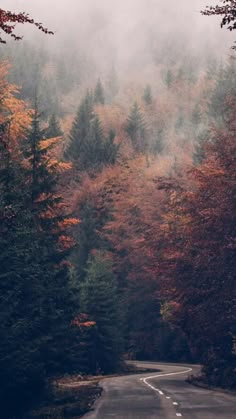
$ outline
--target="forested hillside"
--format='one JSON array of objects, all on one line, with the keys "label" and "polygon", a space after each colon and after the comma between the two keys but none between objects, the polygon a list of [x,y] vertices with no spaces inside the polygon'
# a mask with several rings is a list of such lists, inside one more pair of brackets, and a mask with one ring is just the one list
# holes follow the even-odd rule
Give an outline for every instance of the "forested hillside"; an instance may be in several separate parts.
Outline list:
[{"label": "forested hillside", "polygon": [[[198,37],[186,42],[184,33],[161,34],[144,20],[129,31],[129,45],[139,45],[129,54],[106,58],[111,45],[105,43],[106,17],[97,9],[90,15],[89,30],[97,33],[98,45],[106,44],[100,56],[96,48],[90,51],[95,35],[78,48],[74,38],[67,49],[32,40],[28,33],[20,43],[12,41],[0,46],[0,343],[0,402],[6,418],[19,417],[44,394],[49,378],[65,374],[106,374],[122,371],[124,359],[134,359],[179,362],[196,362],[202,364],[202,378],[207,384],[232,389],[236,387],[236,294],[235,271],[235,176],[236,58],[230,44],[216,48],[217,39],[207,38],[200,42]],[[212,9],[204,14],[221,14]],[[140,38],[142,28],[146,35]],[[15,404],[10,402],[14,393]],[[199,14],[199,19],[207,19]]]}]

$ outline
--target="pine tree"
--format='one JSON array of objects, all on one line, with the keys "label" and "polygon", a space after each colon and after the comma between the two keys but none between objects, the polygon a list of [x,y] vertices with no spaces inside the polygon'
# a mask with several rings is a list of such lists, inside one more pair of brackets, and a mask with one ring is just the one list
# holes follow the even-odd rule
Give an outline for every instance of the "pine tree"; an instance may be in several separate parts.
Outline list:
[{"label": "pine tree", "polygon": [[214,90],[210,99],[209,106],[209,115],[214,121],[218,128],[222,128],[226,125],[228,120],[228,116],[231,112],[231,108],[227,103],[227,98],[236,95],[236,66],[234,60],[231,58],[229,62],[225,68],[221,65],[218,72],[216,83]]},{"label": "pine tree", "polygon": [[198,104],[196,104],[192,112],[191,121],[195,129],[196,127],[196,130],[199,126],[202,120],[202,115],[201,110]]},{"label": "pine tree", "polygon": [[[38,275],[42,292],[40,304],[41,312],[41,324],[44,325],[44,333],[42,345],[42,351],[46,357],[45,364],[45,369],[48,374],[59,370],[64,367],[61,365],[62,359],[66,357],[65,351],[59,342],[65,338],[68,329],[69,319],[72,314],[70,304],[69,274],[66,266],[62,263],[70,250],[70,246],[66,236],[66,224],[70,225],[70,219],[62,214],[62,198],[57,194],[58,172],[58,163],[50,160],[50,153],[57,139],[42,139],[42,132],[40,128],[40,116],[36,106],[33,117],[31,129],[29,130],[28,143],[24,145],[23,149],[25,157],[29,163],[25,170],[28,181],[28,203],[27,207],[31,210],[31,239],[33,243],[33,260],[37,262],[39,267]],[[69,305],[65,306],[66,300]]]},{"label": "pine tree", "polygon": [[48,138],[60,137],[63,136],[63,133],[60,127],[60,125],[57,118],[55,114],[52,114],[49,120],[48,125],[48,126],[45,131],[45,137]]},{"label": "pine tree", "polygon": [[[8,123],[2,130],[1,137],[4,146],[1,151],[0,187],[1,191],[0,216],[1,220],[0,237],[0,262],[1,266],[0,283],[0,337],[1,341],[0,358],[0,378],[2,382],[0,397],[3,416],[14,415],[14,409],[17,409],[17,413],[34,399],[36,394],[40,394],[44,386],[45,372],[43,359],[40,353],[40,318],[42,291],[40,274],[41,268],[35,255],[39,250],[32,234],[32,214],[27,204],[28,200],[27,179],[21,164],[20,153],[13,152]],[[12,393],[15,393],[15,404],[11,405]]]},{"label": "pine tree", "polygon": [[164,148],[164,131],[163,127],[161,127],[156,126],[153,130],[152,141],[150,149],[153,155],[156,155],[161,154]]},{"label": "pine tree", "polygon": [[199,142],[199,136],[200,138],[203,130],[203,115],[200,107],[197,103],[193,109],[191,117],[191,128],[193,132],[193,137],[196,142]]},{"label": "pine tree", "polygon": [[[0,391],[1,411],[4,417],[15,417],[16,414],[20,415],[24,408],[40,396],[45,384],[46,376],[53,372],[62,372],[68,358],[66,341],[68,333],[72,307],[67,279],[68,275],[64,262],[72,243],[66,232],[68,226],[72,226],[72,221],[63,214],[63,204],[57,192],[58,168],[59,164],[52,157],[52,147],[56,139],[45,140],[40,125],[40,119],[36,108],[34,113],[29,131],[26,129],[30,121],[29,114],[24,103],[12,95],[13,88],[7,82],[3,81],[5,68],[1,67],[1,78],[0,89],[2,98],[7,97],[7,102],[1,99],[0,108],[0,268],[0,373],[1,387]],[[11,403],[13,393],[15,404]]]},{"label": "pine tree", "polygon": [[175,129],[176,133],[179,133],[184,130],[184,114],[182,109],[180,108],[178,111],[176,120],[175,125]]},{"label": "pine tree", "polygon": [[70,137],[69,138],[70,142],[68,147],[65,153],[65,157],[70,160],[75,164],[78,169],[82,170],[84,169],[80,161],[83,160],[83,156],[86,152],[86,144],[88,135],[89,135],[91,124],[94,118],[93,97],[89,91],[86,95],[82,101],[80,105],[70,133]]},{"label": "pine tree", "polygon": [[108,164],[115,164],[119,151],[120,146],[118,145],[120,144],[115,144],[115,141],[116,135],[115,131],[111,129],[108,136],[105,139],[103,149],[104,147],[104,155],[103,153],[104,161]]},{"label": "pine tree", "polygon": [[132,108],[129,116],[127,120],[125,130],[129,137],[130,137],[133,147],[135,151],[140,152],[144,151],[146,147],[146,130],[145,125],[144,118],[138,106],[137,102],[135,102]]},{"label": "pine tree", "polygon": [[166,74],[165,81],[165,83],[168,89],[170,89],[172,87],[174,79],[172,70],[169,69]]},{"label": "pine tree", "polygon": [[98,79],[95,89],[94,94],[94,103],[97,105],[101,104],[102,105],[106,104],[105,103],[105,100],[104,89],[100,79]]},{"label": "pine tree", "polygon": [[116,370],[120,366],[121,346],[120,325],[118,311],[118,301],[116,279],[112,271],[112,266],[110,261],[102,254],[97,254],[89,259],[87,271],[87,275],[81,289],[81,308],[83,312],[88,314],[91,319],[96,322],[96,327],[91,336],[90,342],[87,341],[87,360],[90,372],[94,372],[102,371],[106,374]]},{"label": "pine tree", "polygon": [[206,154],[206,147],[209,142],[209,132],[206,130],[204,130],[196,137],[194,145],[193,162],[196,165],[198,165],[202,163],[205,158]]},{"label": "pine tree", "polygon": [[81,160],[82,165],[86,170],[90,167],[95,168],[93,169],[98,169],[104,161],[103,150],[104,152],[104,135],[99,118],[96,114],[91,124],[90,129],[87,137],[86,148],[86,152],[83,156]]},{"label": "pine tree", "polygon": [[114,163],[118,152],[118,146],[114,144],[115,137],[113,134],[105,138],[99,117],[94,113],[93,106],[93,100],[92,95],[88,94],[82,102],[79,108],[78,113],[73,124],[70,136],[70,143],[65,153],[66,158],[72,161],[77,169],[80,171],[95,170],[100,170],[105,165]]},{"label": "pine tree", "polygon": [[128,353],[136,359],[151,359],[154,354],[155,348],[154,342],[156,342],[161,323],[160,306],[157,296],[157,285],[148,281],[136,280],[129,280],[127,286],[127,288],[124,299],[125,299],[124,305],[126,313],[125,320],[126,342]]},{"label": "pine tree", "polygon": [[75,232],[77,241],[77,245],[75,248],[71,258],[72,263],[75,268],[76,276],[79,281],[83,280],[86,274],[86,270],[87,264],[91,250],[99,247],[101,240],[98,233],[98,222],[95,216],[95,210],[92,201],[91,203],[89,199],[84,201],[79,207],[78,213],[80,214],[81,223],[79,223],[77,227]]},{"label": "pine tree", "polygon": [[152,104],[153,100],[152,95],[152,90],[150,85],[147,85],[144,90],[143,99],[146,105],[148,105]]},{"label": "pine tree", "polygon": [[[24,103],[12,95],[12,86],[4,81],[4,66],[1,66],[1,77],[0,132],[0,263],[1,267],[0,278],[0,373],[1,387],[0,391],[1,411],[4,417],[14,417],[15,412],[20,413],[24,406],[34,400],[35,396],[40,394],[44,384],[45,372],[38,343],[40,310],[39,309],[41,291],[38,273],[40,269],[36,260],[32,256],[35,245],[32,235],[31,223],[32,217],[31,211],[28,205],[28,179],[24,169],[27,162],[23,158],[18,138],[19,134],[25,142],[27,140],[24,134],[25,122],[29,122],[28,114],[24,110]],[[21,120],[18,129],[14,108],[21,110]],[[7,92],[8,96],[8,104],[3,102]],[[12,405],[12,394],[16,396]],[[13,103],[14,109],[10,108]]]}]

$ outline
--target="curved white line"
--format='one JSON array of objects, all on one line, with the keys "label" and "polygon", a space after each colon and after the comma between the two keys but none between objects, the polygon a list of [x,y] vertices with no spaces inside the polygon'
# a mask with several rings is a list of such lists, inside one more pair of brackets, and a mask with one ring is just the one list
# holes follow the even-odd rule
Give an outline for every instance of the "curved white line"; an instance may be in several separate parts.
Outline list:
[{"label": "curved white line", "polygon": [[161,377],[170,376],[185,374],[186,374],[192,371],[193,369],[191,368],[189,368],[183,371],[170,373],[168,373],[155,375],[149,376],[145,378],[141,378],[140,381],[142,381],[149,387],[153,390],[158,392],[160,395],[164,395],[164,393],[160,390],[150,384],[147,380],[149,380]]}]

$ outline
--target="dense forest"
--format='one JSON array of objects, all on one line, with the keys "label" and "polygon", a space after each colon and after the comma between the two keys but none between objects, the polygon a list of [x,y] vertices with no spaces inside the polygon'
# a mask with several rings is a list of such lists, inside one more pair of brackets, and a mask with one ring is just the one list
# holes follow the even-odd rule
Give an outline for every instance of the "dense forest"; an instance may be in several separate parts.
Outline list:
[{"label": "dense forest", "polygon": [[[51,51],[45,44],[32,42],[27,35],[21,42],[8,42],[0,47],[0,328],[0,392],[1,410],[8,409],[4,417],[20,415],[43,394],[49,378],[65,374],[108,374],[122,370],[124,359],[134,359],[179,362],[196,362],[202,365],[202,379],[208,384],[232,389],[236,387],[236,374],[235,194],[236,60],[233,50],[222,56],[213,49],[194,49],[179,38],[163,37],[161,45],[149,32],[143,50],[145,61],[136,56],[128,70],[115,60],[97,67],[89,50],[76,50],[76,42],[67,49]],[[217,8],[205,10],[204,14],[221,14]],[[51,33],[40,24],[36,24],[46,37]],[[22,23],[36,23],[24,14]],[[221,24],[235,25],[233,16]],[[7,15],[9,22],[18,21],[14,15]],[[1,22],[0,29],[11,35],[5,25]],[[16,403],[11,403],[12,393]]]}]

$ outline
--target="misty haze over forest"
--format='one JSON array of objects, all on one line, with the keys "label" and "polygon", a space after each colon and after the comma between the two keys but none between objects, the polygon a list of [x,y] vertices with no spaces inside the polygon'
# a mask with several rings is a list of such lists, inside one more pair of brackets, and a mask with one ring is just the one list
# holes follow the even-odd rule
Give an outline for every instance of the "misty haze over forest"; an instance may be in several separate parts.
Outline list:
[{"label": "misty haze over forest", "polygon": [[[205,6],[205,0],[183,1],[177,2],[173,0],[132,0],[115,2],[108,0],[72,0],[68,2],[52,0],[48,2],[44,0],[37,3],[27,0],[13,0],[10,5],[17,11],[26,10],[31,16],[44,23],[45,26],[54,31],[55,35],[46,37],[34,28],[19,25],[16,31],[18,35],[24,35],[24,41],[15,47],[18,51],[11,54],[25,56],[28,45],[50,55],[47,61],[52,73],[56,71],[55,67],[59,61],[65,78],[74,90],[75,96],[73,101],[68,101],[63,111],[76,111],[78,104],[76,97],[80,100],[87,88],[92,88],[99,77],[106,82],[110,72],[115,69],[119,77],[124,82],[152,84],[154,89],[159,90],[160,86],[159,78],[163,65],[169,68],[174,68],[181,61],[190,64],[199,74],[211,59],[224,60],[231,54],[230,47],[233,43],[233,35],[228,31],[223,31],[220,27],[220,19],[204,17],[199,13]],[[21,79],[19,71],[19,77],[12,80],[23,86],[23,95],[26,75]],[[3,57],[10,57],[7,49],[1,48]],[[36,73],[35,78],[39,91],[41,83]],[[9,1],[3,1],[2,7],[9,7]],[[49,84],[57,82],[50,80],[50,73],[47,77]]]},{"label": "misty haze over forest", "polygon": [[[14,0],[10,2],[6,0],[2,2],[2,7],[11,7],[18,11],[27,10],[31,16],[35,17],[56,33],[54,37],[45,37],[34,29],[18,27],[16,31],[20,34],[30,32],[30,39],[33,35],[37,44],[46,46],[53,49],[57,48],[61,51],[71,50],[72,54],[86,52],[93,64],[93,71],[97,73],[102,72],[110,65],[116,65],[126,73],[129,68],[132,72],[138,65],[138,71],[145,72],[145,67],[153,63],[152,52],[156,51],[157,57],[160,50],[166,49],[166,55],[171,60],[175,60],[175,54],[181,53],[186,55],[189,50],[196,57],[210,55],[212,48],[219,57],[229,54],[229,49],[234,35],[220,29],[219,20],[201,16],[200,12],[206,5],[204,0],[182,0],[177,2],[173,0],[124,0],[117,2],[109,0],[71,0],[67,1],[45,0],[36,3],[30,0]],[[25,41],[29,42],[29,37],[25,36]]]}]

